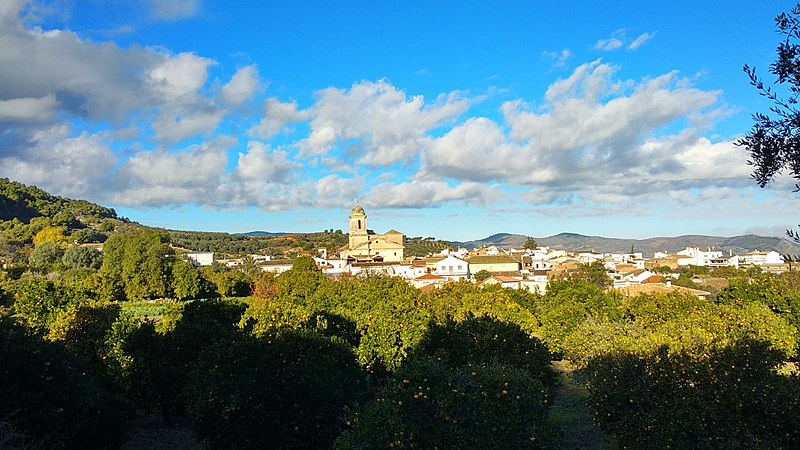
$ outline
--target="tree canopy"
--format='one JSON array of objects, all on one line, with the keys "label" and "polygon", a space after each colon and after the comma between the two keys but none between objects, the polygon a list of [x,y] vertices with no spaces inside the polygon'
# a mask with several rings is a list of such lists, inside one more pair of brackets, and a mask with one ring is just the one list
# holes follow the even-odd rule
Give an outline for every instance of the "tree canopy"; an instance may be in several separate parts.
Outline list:
[{"label": "tree canopy", "polygon": [[797,103],[800,92],[800,18],[800,4],[787,13],[781,13],[775,19],[777,30],[783,38],[777,48],[777,59],[770,65],[769,72],[776,77],[773,86],[769,85],[758,76],[755,68],[744,64],[744,70],[750,78],[750,82],[760,94],[772,102],[771,114],[756,113],[752,116],[755,122],[751,130],[736,143],[748,151],[751,159],[747,163],[753,166],[752,176],[760,187],[764,187],[772,181],[775,176],[787,169],[796,180],[800,181],[800,110]]}]

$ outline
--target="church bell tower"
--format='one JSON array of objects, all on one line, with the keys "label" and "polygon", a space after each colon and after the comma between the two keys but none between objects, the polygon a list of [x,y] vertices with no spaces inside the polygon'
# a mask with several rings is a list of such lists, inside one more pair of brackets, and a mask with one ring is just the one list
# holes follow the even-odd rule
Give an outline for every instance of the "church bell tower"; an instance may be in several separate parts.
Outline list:
[{"label": "church bell tower", "polygon": [[351,210],[349,217],[350,228],[349,235],[349,247],[352,249],[368,240],[367,223],[367,216],[364,210],[361,206],[357,205]]}]

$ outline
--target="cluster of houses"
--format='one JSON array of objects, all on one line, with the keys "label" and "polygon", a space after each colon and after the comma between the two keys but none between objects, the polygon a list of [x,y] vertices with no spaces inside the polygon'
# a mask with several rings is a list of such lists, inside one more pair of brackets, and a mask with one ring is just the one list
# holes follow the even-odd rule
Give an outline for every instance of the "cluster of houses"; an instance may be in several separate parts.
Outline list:
[{"label": "cluster of houses", "polygon": [[[726,256],[720,251],[687,248],[674,254],[656,253],[653,258],[644,258],[642,253],[617,253],[571,252],[544,247],[509,249],[492,246],[471,250],[463,249],[447,250],[424,257],[404,257],[404,235],[394,230],[379,235],[367,228],[367,217],[363,208],[358,205],[351,210],[349,218],[350,231],[348,244],[339,250],[338,255],[329,255],[323,250],[314,258],[320,270],[331,278],[377,274],[402,278],[417,288],[428,290],[451,282],[466,281],[487,285],[498,285],[507,288],[544,292],[550,279],[569,276],[581,270],[584,265],[598,262],[602,263],[613,287],[631,295],[650,292],[668,292],[684,290],[702,298],[709,292],[672,285],[671,279],[678,274],[665,274],[664,268],[675,269],[685,266],[726,267],[737,268],[755,266],[775,272],[786,270],[782,256],[776,252],[750,252],[742,256],[730,254]],[[256,265],[266,272],[281,273],[292,268],[292,260],[272,260],[268,257],[252,255]],[[187,256],[199,266],[213,263],[213,253],[194,253]],[[228,265],[237,265],[237,260],[231,260]]]}]

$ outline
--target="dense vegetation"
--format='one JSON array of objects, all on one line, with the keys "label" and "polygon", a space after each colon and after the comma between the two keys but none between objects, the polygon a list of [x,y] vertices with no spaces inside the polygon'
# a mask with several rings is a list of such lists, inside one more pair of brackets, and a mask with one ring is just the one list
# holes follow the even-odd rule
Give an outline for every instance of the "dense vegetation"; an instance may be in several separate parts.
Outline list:
[{"label": "dense vegetation", "polygon": [[[214,252],[224,256],[252,254],[260,254],[279,257],[295,257],[305,255],[316,255],[320,249],[326,249],[329,254],[336,254],[348,241],[348,235],[339,230],[332,229],[317,233],[304,233],[286,234],[278,236],[252,236],[241,234],[215,233],[187,231],[169,231],[171,242],[176,246],[194,251],[209,252]],[[417,256],[421,257],[452,247],[449,243],[432,238],[412,237],[405,240],[405,256]]]},{"label": "dense vegetation", "polygon": [[[398,279],[375,277],[328,280],[308,258],[297,259],[293,270],[278,276],[264,275],[254,281],[253,297],[243,301],[226,297],[213,277],[233,273],[182,266],[165,254],[160,265],[132,258],[158,257],[168,235],[151,231],[115,233],[121,253],[118,269],[106,259],[101,270],[85,267],[47,276],[31,274],[3,281],[11,316],[0,321],[3,342],[0,393],[6,401],[0,407],[0,440],[19,446],[60,446],[113,447],[121,445],[132,417],[158,412],[167,424],[177,416],[189,416],[198,435],[215,448],[265,446],[281,448],[462,448],[466,447],[557,448],[560,431],[553,427],[549,413],[557,380],[549,361],[562,357],[587,375],[596,422],[628,448],[786,448],[800,445],[800,380],[791,367],[797,360],[800,277],[793,273],[777,276],[729,271],[730,285],[710,301],[675,294],[623,298],[592,283],[590,278],[552,282],[546,295],[457,283],[424,294]],[[179,277],[204,280],[195,300],[154,303],[112,302],[104,283],[119,284],[118,299],[176,296]],[[162,269],[166,283],[154,287],[125,274],[125,265]]]},{"label": "dense vegetation", "polygon": [[[566,430],[556,428],[550,414],[559,380],[550,363],[558,358],[585,376],[596,423],[626,448],[795,448],[800,446],[800,381],[797,368],[800,337],[800,276],[793,271],[778,276],[751,271],[686,269],[676,283],[691,284],[693,279],[723,279],[711,301],[683,295],[655,295],[626,298],[604,288],[608,281],[589,265],[569,280],[552,280],[545,295],[458,283],[424,293],[398,279],[378,277],[327,279],[309,257],[297,258],[292,270],[278,276],[231,270],[219,265],[197,269],[172,250],[174,233],[136,226],[108,216],[78,215],[96,229],[113,219],[102,253],[73,244],[77,225],[54,222],[55,211],[30,218],[30,241],[20,241],[0,280],[0,448],[117,448],[123,444],[135,418],[157,414],[166,425],[178,419],[191,421],[197,436],[214,448],[555,448]],[[344,235],[330,230],[326,238],[342,239]]]}]

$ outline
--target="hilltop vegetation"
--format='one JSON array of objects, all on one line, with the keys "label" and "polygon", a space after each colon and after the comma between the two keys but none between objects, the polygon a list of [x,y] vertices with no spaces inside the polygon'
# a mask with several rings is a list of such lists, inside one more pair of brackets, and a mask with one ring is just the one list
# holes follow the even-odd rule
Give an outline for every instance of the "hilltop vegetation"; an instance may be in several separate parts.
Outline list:
[{"label": "hilltop vegetation", "polygon": [[59,234],[68,242],[102,242],[116,225],[128,221],[118,217],[115,211],[84,200],[76,200],[54,196],[34,186],[29,186],[0,177],[0,248],[3,257],[12,257],[17,249],[34,244],[34,239],[37,234],[46,230],[50,235]]},{"label": "hilltop vegetation", "polygon": [[[222,256],[231,256],[253,254],[260,254],[281,257],[294,257],[306,255],[316,255],[319,249],[326,249],[329,254],[336,254],[348,241],[348,235],[340,230],[332,229],[317,233],[287,233],[276,236],[271,236],[169,230],[170,240],[174,245],[194,251],[218,253]],[[432,238],[412,237],[405,240],[405,256],[425,256],[431,253],[435,253],[447,248],[453,248],[449,243]]]}]

